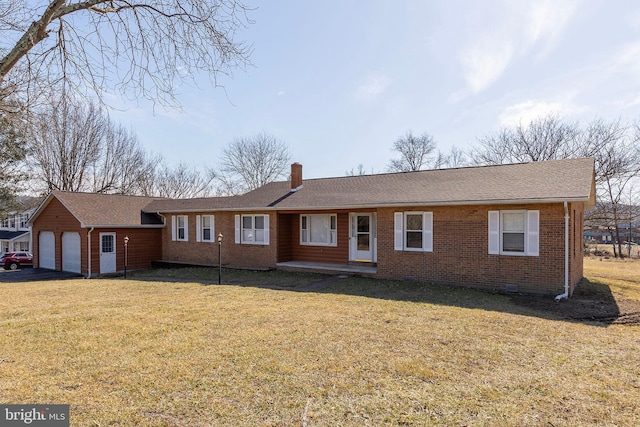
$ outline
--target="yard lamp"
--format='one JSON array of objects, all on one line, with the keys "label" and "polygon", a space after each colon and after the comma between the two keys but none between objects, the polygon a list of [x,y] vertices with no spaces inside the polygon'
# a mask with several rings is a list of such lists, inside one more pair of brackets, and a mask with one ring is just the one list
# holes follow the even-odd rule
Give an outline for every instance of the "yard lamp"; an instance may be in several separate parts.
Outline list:
[{"label": "yard lamp", "polygon": [[220,286],[221,282],[221,246],[223,238],[223,234],[219,233],[217,237],[218,247],[218,267],[219,265],[218,272],[218,283]]},{"label": "yard lamp", "polygon": [[126,280],[127,274],[127,270],[128,252],[128,246],[129,238],[130,237],[126,236],[124,238],[124,277]]}]

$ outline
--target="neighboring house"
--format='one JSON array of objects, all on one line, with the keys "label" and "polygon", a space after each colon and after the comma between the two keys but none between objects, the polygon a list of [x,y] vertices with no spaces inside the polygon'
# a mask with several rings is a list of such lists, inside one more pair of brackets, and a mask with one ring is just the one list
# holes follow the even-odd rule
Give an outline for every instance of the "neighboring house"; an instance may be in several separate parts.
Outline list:
[{"label": "neighboring house", "polygon": [[[603,227],[601,228],[596,228],[584,231],[584,238],[587,243],[600,244],[612,244],[615,240],[615,236],[612,236],[612,232]],[[623,224],[617,229],[622,243],[631,242],[640,244],[640,229],[635,225],[630,226],[627,224]]]},{"label": "neighboring house", "polygon": [[35,209],[28,209],[20,212],[12,214],[0,221],[0,250],[2,253],[20,251],[30,252],[32,250],[31,239],[31,230],[28,224],[28,220]]},{"label": "neighboring house", "polygon": [[150,268],[150,262],[161,258],[161,238],[163,223],[162,218],[154,214],[143,213],[142,209],[155,199],[144,197],[52,191],[40,205],[29,222],[32,226],[34,263],[35,267],[74,272],[90,277],[124,270],[125,263],[124,250],[124,239],[128,236],[127,267],[131,269]]},{"label": "neighboring house", "polygon": [[354,272],[387,279],[405,279],[494,290],[569,296],[582,277],[583,210],[595,204],[594,159],[574,159],[520,164],[303,180],[301,164],[293,163],[290,181],[271,183],[241,196],[179,200],[155,199],[140,209],[146,214],[164,217],[166,224],[159,234],[160,261],[216,266],[218,260],[217,234],[222,234],[222,264],[227,267],[300,269]]}]

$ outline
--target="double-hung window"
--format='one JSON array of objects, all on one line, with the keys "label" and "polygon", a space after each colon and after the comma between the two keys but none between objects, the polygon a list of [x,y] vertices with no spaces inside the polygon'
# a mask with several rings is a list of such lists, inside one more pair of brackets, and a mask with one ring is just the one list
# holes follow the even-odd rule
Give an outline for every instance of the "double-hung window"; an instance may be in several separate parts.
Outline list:
[{"label": "double-hung window", "polygon": [[196,242],[214,242],[214,215],[196,215]]},{"label": "double-hung window", "polygon": [[337,214],[313,214],[311,215],[300,215],[300,244],[303,245],[330,246],[337,246]]},{"label": "double-hung window", "polygon": [[172,216],[172,241],[188,241],[188,217],[185,215],[178,215],[176,216]]},{"label": "double-hung window", "polygon": [[269,245],[269,215],[235,215],[235,243],[250,244]]},{"label": "double-hung window", "polygon": [[398,212],[394,213],[394,249],[398,251],[418,251],[429,252],[433,251],[433,212],[423,212],[411,211],[409,212]]},{"label": "double-hung window", "polygon": [[489,254],[539,256],[539,210],[504,210],[502,211],[489,211],[488,225],[489,237]]},{"label": "double-hung window", "polygon": [[24,213],[22,214],[20,214],[20,227],[21,229],[28,228],[27,224],[29,217],[29,215]]}]

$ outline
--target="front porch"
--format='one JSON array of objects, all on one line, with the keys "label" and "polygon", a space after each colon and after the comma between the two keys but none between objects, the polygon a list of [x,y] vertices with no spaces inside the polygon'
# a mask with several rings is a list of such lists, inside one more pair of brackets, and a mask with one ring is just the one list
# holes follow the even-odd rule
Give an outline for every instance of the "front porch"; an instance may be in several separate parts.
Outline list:
[{"label": "front porch", "polygon": [[324,273],[351,274],[374,275],[378,272],[376,266],[370,263],[362,264],[337,264],[316,262],[300,261],[288,261],[286,262],[280,262],[276,264],[276,267],[284,270],[297,271],[311,271]]}]

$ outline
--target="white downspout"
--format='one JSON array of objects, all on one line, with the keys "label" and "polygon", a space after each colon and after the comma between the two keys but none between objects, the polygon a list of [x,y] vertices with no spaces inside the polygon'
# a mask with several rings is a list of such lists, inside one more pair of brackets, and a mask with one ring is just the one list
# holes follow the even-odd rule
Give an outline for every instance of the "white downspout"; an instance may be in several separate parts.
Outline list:
[{"label": "white downspout", "polygon": [[90,227],[92,228],[88,231],[87,239],[88,237],[88,275],[84,278],[91,278],[91,234],[94,229],[94,227]]},{"label": "white downspout", "polygon": [[570,219],[567,202],[565,200],[564,205],[564,209],[565,217],[564,215],[565,223],[565,256],[564,293],[556,296],[555,301],[557,302],[563,299],[567,299],[569,295],[569,221]]}]

